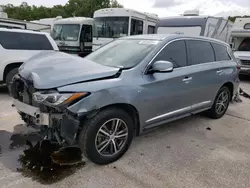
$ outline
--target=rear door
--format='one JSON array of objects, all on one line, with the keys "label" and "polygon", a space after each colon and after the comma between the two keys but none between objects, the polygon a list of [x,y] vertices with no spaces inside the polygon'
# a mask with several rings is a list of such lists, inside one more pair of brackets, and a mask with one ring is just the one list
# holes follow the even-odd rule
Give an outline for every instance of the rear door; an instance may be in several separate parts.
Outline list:
[{"label": "rear door", "polygon": [[216,67],[215,56],[213,48],[210,42],[206,41],[199,40],[193,39],[189,39],[191,40],[186,40],[188,56],[188,61],[189,67],[188,65],[187,70],[192,78],[192,83],[194,88],[193,91],[193,95],[192,99],[194,103],[193,104],[194,108],[196,109],[203,108],[207,107],[211,105],[214,94],[215,89],[218,83],[216,75]]}]

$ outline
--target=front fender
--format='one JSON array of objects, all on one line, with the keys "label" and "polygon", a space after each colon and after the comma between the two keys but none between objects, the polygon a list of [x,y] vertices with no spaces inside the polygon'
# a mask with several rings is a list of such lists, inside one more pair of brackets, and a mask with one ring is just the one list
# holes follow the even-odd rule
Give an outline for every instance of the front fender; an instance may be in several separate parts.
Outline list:
[{"label": "front fender", "polygon": [[88,113],[89,112],[97,110],[112,103],[112,97],[109,91],[107,90],[102,90],[95,92],[90,94],[90,95],[69,107],[68,108],[69,111],[80,116],[81,116]]}]

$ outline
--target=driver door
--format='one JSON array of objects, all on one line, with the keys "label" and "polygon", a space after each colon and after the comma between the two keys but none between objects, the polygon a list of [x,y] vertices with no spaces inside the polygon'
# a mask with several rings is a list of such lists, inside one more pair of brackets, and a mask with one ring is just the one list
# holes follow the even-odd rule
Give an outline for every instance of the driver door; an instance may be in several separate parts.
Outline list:
[{"label": "driver door", "polygon": [[192,102],[193,98],[192,87],[192,79],[186,70],[187,64],[187,55],[185,41],[183,40],[177,40],[179,41],[174,41],[167,45],[156,57],[152,62],[160,61],[162,60],[172,62],[174,66],[173,72],[148,74],[144,75],[145,84],[144,87],[144,102],[144,109],[151,109],[144,112],[144,117],[148,117],[146,121],[146,126],[149,124],[153,124],[171,118],[185,114],[191,111]]}]

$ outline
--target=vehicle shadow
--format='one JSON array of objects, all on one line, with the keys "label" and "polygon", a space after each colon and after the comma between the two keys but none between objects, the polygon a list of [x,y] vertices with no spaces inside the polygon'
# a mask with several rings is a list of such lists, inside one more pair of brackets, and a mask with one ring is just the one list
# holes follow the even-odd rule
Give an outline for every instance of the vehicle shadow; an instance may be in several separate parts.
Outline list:
[{"label": "vehicle shadow", "polygon": [[239,77],[241,81],[248,82],[250,83],[250,75],[240,75]]},{"label": "vehicle shadow", "polygon": [[[9,132],[4,130],[0,130],[0,162],[7,168],[14,172],[20,172],[24,176],[29,178],[42,184],[52,184],[57,182],[75,173],[79,169],[85,165],[85,161],[76,165],[68,166],[61,166],[53,163],[48,152],[46,154],[46,150],[42,150],[37,146],[41,138],[36,130],[29,129],[24,125],[16,125],[13,132]],[[32,147],[29,146],[32,145]]]},{"label": "vehicle shadow", "polygon": [[6,86],[4,85],[0,85],[0,94],[4,93],[3,94],[9,93],[8,92],[8,90]]}]

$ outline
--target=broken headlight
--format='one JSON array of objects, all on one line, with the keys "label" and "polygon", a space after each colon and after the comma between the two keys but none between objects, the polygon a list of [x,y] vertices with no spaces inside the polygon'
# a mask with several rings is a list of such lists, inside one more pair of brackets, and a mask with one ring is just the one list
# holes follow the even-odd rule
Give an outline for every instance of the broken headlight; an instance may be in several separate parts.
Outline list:
[{"label": "broken headlight", "polygon": [[45,104],[50,105],[56,106],[62,104],[66,104],[64,105],[71,104],[74,102],[78,101],[84,97],[88,95],[89,94],[84,92],[78,93],[48,93],[37,92],[33,93],[33,98],[36,102]]}]

